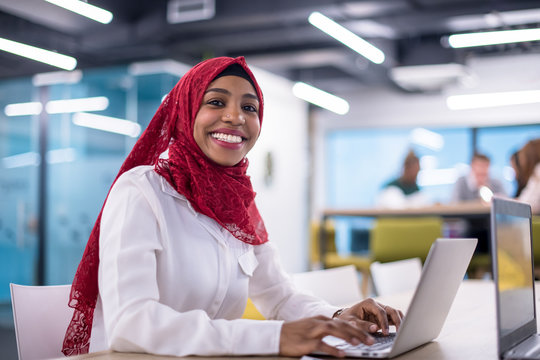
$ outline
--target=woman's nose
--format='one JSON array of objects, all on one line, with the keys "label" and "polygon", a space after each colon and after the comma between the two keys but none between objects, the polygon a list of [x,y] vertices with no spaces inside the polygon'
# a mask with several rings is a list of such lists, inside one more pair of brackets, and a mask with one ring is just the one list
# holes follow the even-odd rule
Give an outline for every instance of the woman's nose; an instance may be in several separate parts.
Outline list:
[{"label": "woman's nose", "polygon": [[223,121],[234,125],[240,125],[244,123],[245,121],[243,114],[240,111],[229,109],[228,110],[224,112]]}]

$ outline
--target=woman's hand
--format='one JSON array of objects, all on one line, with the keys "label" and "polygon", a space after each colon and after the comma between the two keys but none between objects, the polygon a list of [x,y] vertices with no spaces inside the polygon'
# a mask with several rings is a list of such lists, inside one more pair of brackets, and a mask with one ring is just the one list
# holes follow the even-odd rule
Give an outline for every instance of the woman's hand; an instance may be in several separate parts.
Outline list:
[{"label": "woman's hand", "polygon": [[322,340],[325,336],[330,335],[343,339],[351,344],[356,345],[362,342],[368,344],[373,344],[374,340],[369,333],[374,324],[367,321],[357,320],[353,323],[338,319],[333,319],[322,316],[308,318],[284,323],[281,330],[279,354],[282,356],[300,356],[311,353],[315,351],[321,351],[330,355],[342,358],[345,354],[340,350],[325,343]]},{"label": "woman's hand", "polygon": [[321,341],[325,336],[330,335],[340,338],[354,345],[361,342],[370,345],[374,343],[371,333],[381,330],[386,336],[389,332],[388,325],[394,325],[399,328],[403,315],[401,311],[379,303],[371,299],[366,299],[351,307],[343,310],[340,314],[333,319],[322,316],[315,317],[284,323],[281,330],[280,343],[280,356],[301,356],[316,351],[320,351],[336,357],[341,357],[345,355],[342,351]]},{"label": "woman's hand", "polygon": [[369,327],[370,332],[381,330],[384,335],[389,335],[389,325],[395,325],[397,330],[399,329],[403,315],[401,311],[385,305],[381,304],[370,298],[362,301],[349,308],[343,310],[336,318],[353,323],[365,323],[366,321],[376,325],[376,327]]}]

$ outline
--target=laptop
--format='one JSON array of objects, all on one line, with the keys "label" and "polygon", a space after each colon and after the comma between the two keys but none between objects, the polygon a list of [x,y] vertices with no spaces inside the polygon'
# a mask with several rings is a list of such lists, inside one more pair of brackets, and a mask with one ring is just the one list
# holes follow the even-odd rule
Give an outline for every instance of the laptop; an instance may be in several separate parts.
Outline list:
[{"label": "laptop", "polygon": [[469,238],[439,238],[432,245],[422,271],[420,279],[399,330],[388,336],[375,336],[376,343],[370,346],[363,344],[354,346],[339,338],[328,336],[323,339],[327,343],[344,351],[347,357],[380,358],[391,358],[429,342],[438,336],[441,330],[459,287],[463,279],[472,256],[477,244],[477,239]]},{"label": "laptop", "polygon": [[494,197],[492,201],[491,215],[492,263],[496,294],[497,334],[498,340],[498,354],[501,359],[540,359],[540,337],[537,332],[536,307],[533,272],[531,207],[527,204],[513,200]]}]

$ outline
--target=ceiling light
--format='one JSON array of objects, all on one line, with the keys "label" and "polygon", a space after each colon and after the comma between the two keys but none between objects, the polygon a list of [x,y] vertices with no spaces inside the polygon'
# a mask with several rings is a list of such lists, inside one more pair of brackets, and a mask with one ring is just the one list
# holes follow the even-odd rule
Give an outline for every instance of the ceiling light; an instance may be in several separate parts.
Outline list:
[{"label": "ceiling light", "polygon": [[510,30],[496,31],[472,33],[450,35],[448,38],[449,45],[453,48],[460,48],[491,45],[532,41],[540,40],[540,28],[535,28],[531,29],[526,29]]},{"label": "ceiling light", "polygon": [[86,17],[98,22],[105,24],[107,24],[111,22],[113,18],[113,14],[109,11],[106,10],[79,0],[44,0],[53,4]]},{"label": "ceiling light", "polygon": [[42,104],[39,102],[28,102],[24,103],[16,103],[5,105],[4,112],[6,116],[18,116],[37,115],[41,113],[42,109]]},{"label": "ceiling light", "polygon": [[349,105],[347,101],[341,98],[304,83],[302,82],[298,82],[294,84],[292,91],[294,95],[304,100],[321,107],[336,113],[342,115],[346,114],[349,110]]},{"label": "ceiling light", "polygon": [[428,130],[424,128],[416,128],[411,131],[410,137],[412,143],[428,148],[435,151],[440,151],[444,146],[444,140],[443,136],[438,133]]},{"label": "ceiling light", "polygon": [[26,152],[28,153],[23,153],[2,158],[3,167],[8,169],[11,168],[15,168],[29,166],[36,166],[40,165],[40,155],[36,152]]},{"label": "ceiling light", "polygon": [[77,64],[77,60],[73,57],[46,50],[36,47],[13,41],[2,38],[0,38],[0,50],[1,50],[37,61],[66,70],[73,70]]},{"label": "ceiling light", "polygon": [[50,150],[46,153],[46,159],[47,163],[54,164],[62,163],[71,162],[75,161],[76,157],[76,149],[69,147],[71,148],[65,148]]},{"label": "ceiling light", "polygon": [[103,96],[98,97],[94,97],[74,99],[59,100],[55,100],[49,101],[46,105],[46,112],[50,114],[67,113],[81,112],[88,111],[101,111],[107,109],[109,102],[108,98]]},{"label": "ceiling light", "polygon": [[74,84],[78,83],[82,79],[83,75],[81,70],[76,70],[72,71],[64,71],[50,72],[37,74],[32,77],[32,84],[36,87],[51,85],[60,84]]},{"label": "ceiling light", "polygon": [[344,44],[374,63],[379,64],[383,63],[386,55],[379,49],[334,21],[318,12],[312,12],[308,19],[311,24]]},{"label": "ceiling light", "polygon": [[466,95],[457,95],[449,96],[446,101],[448,108],[452,110],[457,110],[481,108],[492,107],[527,104],[536,103],[540,103],[540,90],[529,90],[527,91],[499,92],[497,93],[470,94]]},{"label": "ceiling light", "polygon": [[526,10],[504,11],[500,11],[483,14],[466,15],[451,17],[446,21],[448,27],[454,31],[469,31],[508,26],[531,24],[540,22],[540,9],[524,9]]},{"label": "ceiling light", "polygon": [[129,136],[132,137],[137,137],[141,132],[141,128],[139,124],[128,120],[81,112],[73,115],[72,122],[76,125],[106,131]]}]

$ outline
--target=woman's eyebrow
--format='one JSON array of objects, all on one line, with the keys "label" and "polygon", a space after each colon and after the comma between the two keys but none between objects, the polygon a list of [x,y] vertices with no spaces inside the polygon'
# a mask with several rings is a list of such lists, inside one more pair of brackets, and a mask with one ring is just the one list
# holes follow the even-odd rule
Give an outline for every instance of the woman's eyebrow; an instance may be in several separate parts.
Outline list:
[{"label": "woman's eyebrow", "polygon": [[231,95],[231,92],[226,89],[220,88],[210,88],[205,91],[205,94],[209,92],[217,92],[229,95]]},{"label": "woman's eyebrow", "polygon": [[[205,91],[205,94],[211,92],[216,92],[231,96],[232,93],[226,89],[222,88],[210,88]],[[249,98],[259,101],[258,97],[256,95],[249,93],[247,93],[242,96]]]}]

